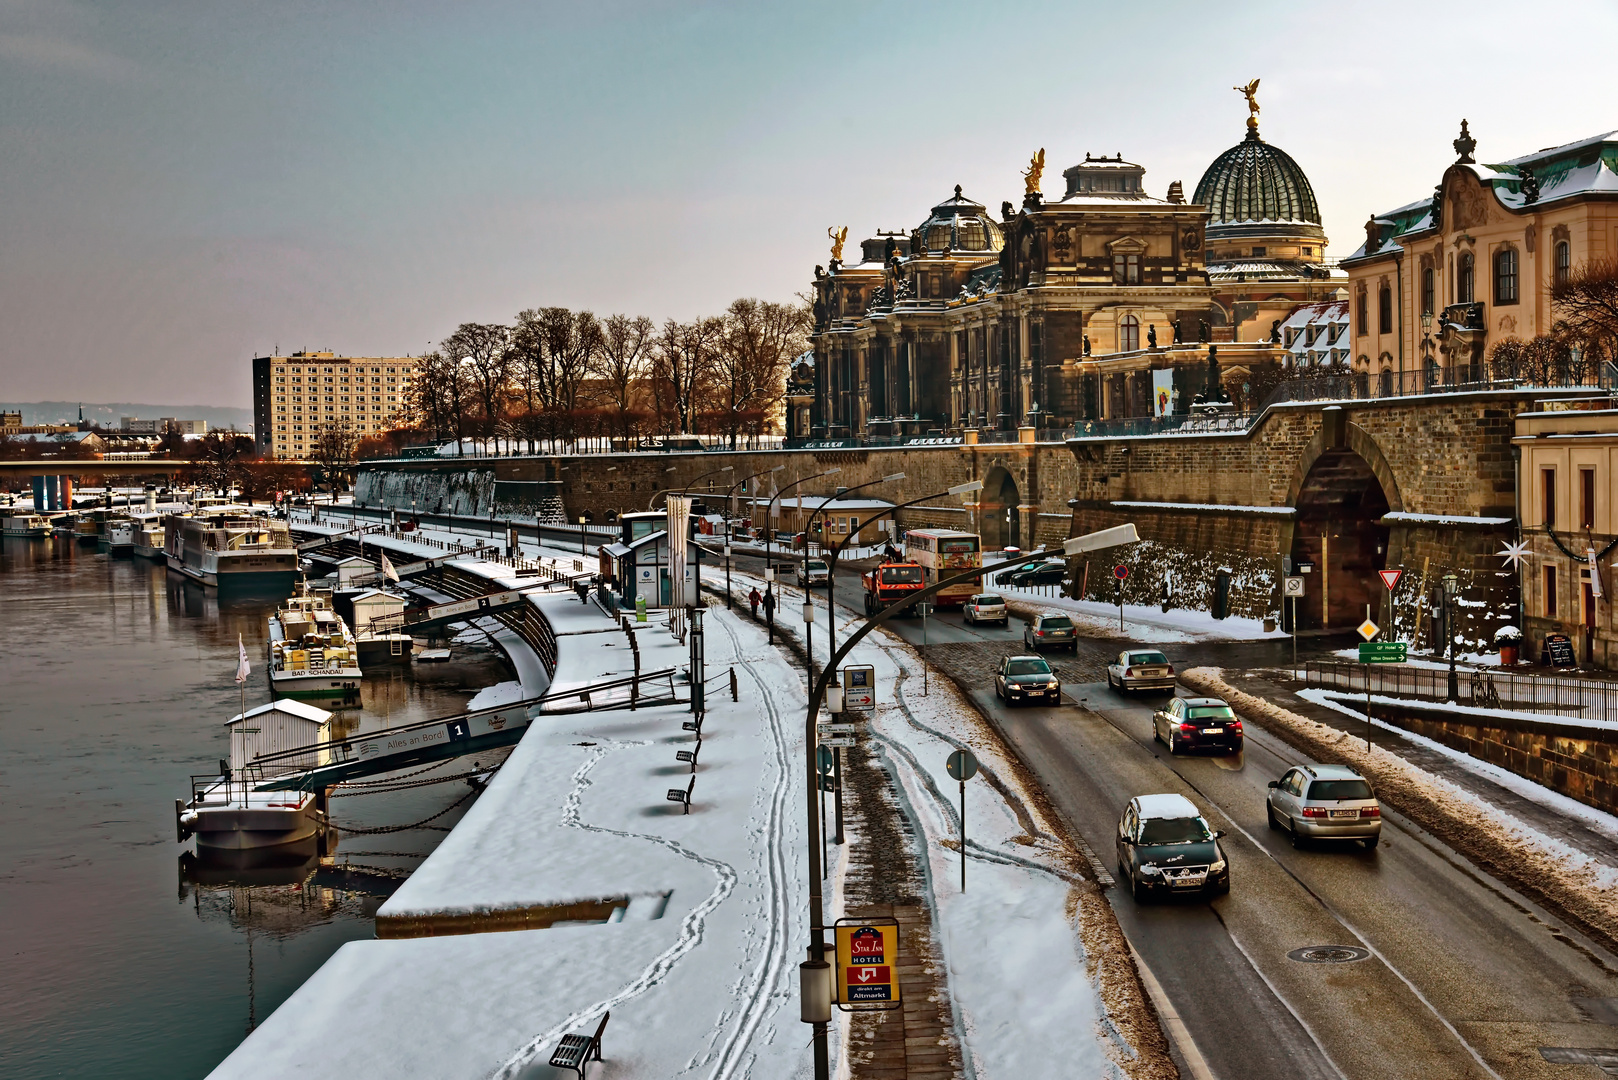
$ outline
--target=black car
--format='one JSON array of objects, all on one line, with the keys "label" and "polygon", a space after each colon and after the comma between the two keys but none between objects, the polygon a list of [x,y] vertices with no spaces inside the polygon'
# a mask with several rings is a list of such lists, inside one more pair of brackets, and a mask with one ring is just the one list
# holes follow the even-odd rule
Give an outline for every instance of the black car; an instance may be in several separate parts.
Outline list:
[{"label": "black car", "polygon": [[1173,698],[1153,716],[1153,738],[1166,743],[1172,755],[1193,749],[1211,749],[1226,753],[1241,752],[1244,744],[1244,733],[1241,721],[1226,702],[1217,698],[1200,697],[1196,698]]},{"label": "black car", "polygon": [[1060,703],[1060,684],[1057,676],[1043,657],[1031,655],[1018,655],[1003,658],[994,677],[995,694],[1011,704],[1029,700],[1044,700],[1053,703]]},{"label": "black car", "polygon": [[1151,894],[1228,894],[1230,885],[1228,859],[1217,841],[1225,834],[1210,828],[1193,803],[1181,795],[1169,793],[1140,796],[1131,800],[1121,817],[1117,832],[1117,854],[1120,883],[1126,883],[1137,902],[1144,902]]},{"label": "black car", "polygon": [[1035,569],[1018,569],[1012,573],[1008,583],[1013,587],[1028,587],[1048,585],[1060,585],[1065,579],[1067,572],[1065,564],[1060,562],[1042,563]]},{"label": "black car", "polygon": [[995,581],[1003,585],[1008,584],[1015,575],[1034,572],[1047,565],[1044,560],[1035,560],[1001,571],[995,575]]}]

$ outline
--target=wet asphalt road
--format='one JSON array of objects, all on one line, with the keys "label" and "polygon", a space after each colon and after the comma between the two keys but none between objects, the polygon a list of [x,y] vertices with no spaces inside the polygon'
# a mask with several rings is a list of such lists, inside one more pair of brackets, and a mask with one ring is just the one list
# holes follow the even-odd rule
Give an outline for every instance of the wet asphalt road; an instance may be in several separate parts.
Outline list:
[{"label": "wet asphalt road", "polygon": [[[1265,784],[1305,758],[1249,722],[1245,752],[1232,756],[1173,756],[1150,735],[1154,699],[1127,699],[1106,687],[1100,667],[1124,642],[1083,641],[1075,658],[1053,657],[1072,703],[1059,708],[1008,708],[982,677],[1003,654],[1021,650],[1021,625],[1015,617],[1008,628],[967,626],[951,611],[927,619],[928,656],[975,690],[971,696],[1032,771],[1054,804],[1110,869],[1116,861],[1115,832],[1121,809],[1133,795],[1172,791],[1187,795],[1226,836],[1222,842],[1232,869],[1232,891],[1220,898],[1179,897],[1138,904],[1121,885],[1107,892],[1125,934],[1185,1025],[1191,1045],[1176,1047],[1186,1076],[1235,1080],[1503,1078],[1601,1077],[1597,1066],[1548,1063],[1539,1047],[1618,1048],[1618,959],[1510,889],[1482,874],[1431,836],[1389,812],[1377,851],[1325,844],[1300,850],[1266,825]],[[1279,665],[1291,658],[1285,641],[1167,647],[1176,664]],[[1351,963],[1307,964],[1288,958],[1289,951],[1312,945],[1348,945],[1370,950],[1370,957]],[[859,610],[858,573],[839,574],[837,596],[844,609]],[[921,619],[889,624],[914,644],[923,641]],[[802,593],[789,587],[783,609],[794,612]]]}]

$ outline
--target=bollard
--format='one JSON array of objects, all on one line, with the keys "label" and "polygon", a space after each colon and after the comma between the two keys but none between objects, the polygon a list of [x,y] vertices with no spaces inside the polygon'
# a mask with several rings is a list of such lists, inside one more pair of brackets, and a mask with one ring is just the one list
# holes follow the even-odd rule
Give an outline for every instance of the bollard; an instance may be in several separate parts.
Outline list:
[{"label": "bollard", "polygon": [[734,666],[729,669],[729,676],[730,688],[734,702],[739,700],[739,695],[738,682]]}]

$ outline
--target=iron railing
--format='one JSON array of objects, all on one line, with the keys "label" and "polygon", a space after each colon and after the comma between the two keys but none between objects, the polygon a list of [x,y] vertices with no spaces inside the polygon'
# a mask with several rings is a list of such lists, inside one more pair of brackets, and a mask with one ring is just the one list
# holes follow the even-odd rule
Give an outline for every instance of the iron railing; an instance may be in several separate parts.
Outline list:
[{"label": "iron railing", "polygon": [[[1478,669],[1457,671],[1457,700],[1462,705],[1544,713],[1602,721],[1618,718],[1618,683],[1559,676],[1527,675]],[[1303,675],[1306,686],[1326,688],[1435,701],[1447,701],[1448,672],[1445,668],[1389,664],[1365,664],[1331,661],[1311,661],[1304,665]]]}]

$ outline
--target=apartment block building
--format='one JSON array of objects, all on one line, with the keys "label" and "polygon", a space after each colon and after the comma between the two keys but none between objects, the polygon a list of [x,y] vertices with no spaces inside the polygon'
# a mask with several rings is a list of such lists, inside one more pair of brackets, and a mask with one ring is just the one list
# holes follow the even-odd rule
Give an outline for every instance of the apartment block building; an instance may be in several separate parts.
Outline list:
[{"label": "apartment block building", "polygon": [[331,425],[346,425],[360,438],[397,427],[418,358],[342,357],[328,351],[253,358],[255,433],[260,455],[282,459],[306,459],[320,431]]}]

